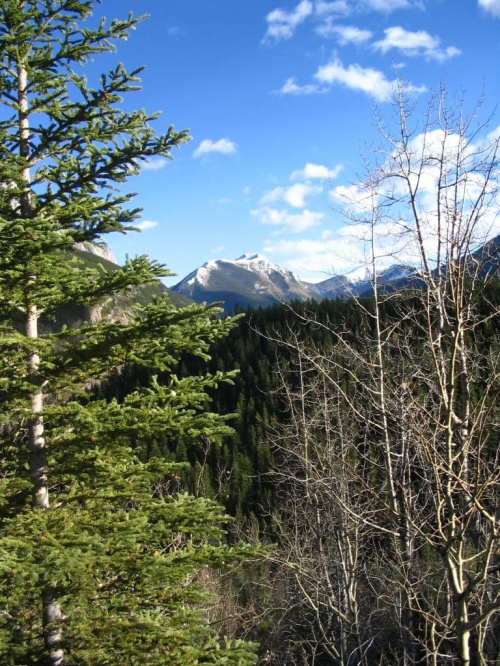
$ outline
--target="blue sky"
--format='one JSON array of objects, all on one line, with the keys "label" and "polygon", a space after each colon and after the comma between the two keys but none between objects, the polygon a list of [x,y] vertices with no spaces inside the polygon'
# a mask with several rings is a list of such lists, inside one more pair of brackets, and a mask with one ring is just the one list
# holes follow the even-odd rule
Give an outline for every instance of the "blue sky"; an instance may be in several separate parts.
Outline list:
[{"label": "blue sky", "polygon": [[[235,258],[246,252],[260,252],[306,279],[317,281],[349,267],[339,259],[343,218],[335,203],[335,192],[352,184],[363,170],[363,157],[378,140],[373,114],[374,101],[383,117],[391,111],[387,100],[396,71],[413,87],[421,108],[444,81],[451,94],[463,89],[471,107],[485,89],[484,114],[494,110],[500,96],[500,0],[234,0],[104,0],[95,13],[112,19],[129,13],[150,15],[124,43],[119,43],[117,55],[95,61],[104,71],[112,60],[122,61],[129,70],[143,64],[142,91],[130,95],[126,105],[163,112],[156,124],[159,133],[172,124],[178,129],[189,128],[193,140],[175,152],[173,161],[154,159],[124,189],[139,192],[135,202],[143,208],[142,233],[107,238],[119,262],[127,255],[146,254],[168,265],[179,276],[166,281],[171,285],[209,259]],[[496,116],[491,128],[500,124]]]}]

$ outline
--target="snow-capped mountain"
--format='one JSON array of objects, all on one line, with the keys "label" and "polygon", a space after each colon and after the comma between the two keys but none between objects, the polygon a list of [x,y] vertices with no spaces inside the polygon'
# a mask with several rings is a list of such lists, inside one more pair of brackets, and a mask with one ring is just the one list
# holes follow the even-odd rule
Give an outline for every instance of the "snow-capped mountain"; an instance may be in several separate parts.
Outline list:
[{"label": "snow-capped mountain", "polygon": [[[345,298],[361,295],[371,290],[370,272],[364,267],[356,269],[345,275],[338,275],[317,284],[309,283],[301,280],[290,271],[279,266],[260,254],[245,254],[235,260],[211,260],[193,272],[171,289],[176,292],[186,296],[196,302],[208,302],[223,301],[225,312],[232,312],[237,304],[241,308],[265,306],[275,303],[296,300],[331,298]],[[378,274],[379,284],[399,283],[414,275],[415,270],[407,266],[397,265],[383,270]]]},{"label": "snow-capped mountain", "polygon": [[[365,266],[355,268],[343,275],[336,275],[326,280],[315,285],[319,290],[321,294],[324,298],[347,298],[355,296],[367,295],[371,293],[373,289],[371,273],[370,269]],[[418,273],[414,267],[398,264],[377,271],[377,282],[379,286],[385,289],[401,288],[408,285],[410,280],[417,286],[415,281],[418,277]]]},{"label": "snow-capped mountain", "polygon": [[193,272],[171,289],[176,292],[184,295],[196,302],[205,302],[224,301],[225,311],[232,311],[237,304],[241,308],[264,306],[279,302],[285,302],[296,299],[305,300],[315,297],[321,297],[320,291],[313,285],[302,281],[291,272],[275,264],[260,254],[245,254],[235,260],[211,260]]}]

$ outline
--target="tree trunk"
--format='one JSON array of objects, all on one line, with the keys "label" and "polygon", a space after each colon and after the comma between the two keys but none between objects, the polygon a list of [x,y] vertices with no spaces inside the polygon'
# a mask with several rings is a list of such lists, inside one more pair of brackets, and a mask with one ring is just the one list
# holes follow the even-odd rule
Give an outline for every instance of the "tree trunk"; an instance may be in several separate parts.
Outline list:
[{"label": "tree trunk", "polygon": [[[29,449],[29,467],[33,485],[33,504],[40,510],[45,511],[50,508],[47,463],[46,445],[44,433],[43,409],[44,405],[43,391],[39,379],[40,356],[36,351],[30,351],[28,359],[28,372],[33,385],[33,391],[30,396],[30,406],[31,416],[28,427]],[[31,192],[31,181],[29,161],[30,153],[30,138],[29,109],[27,91],[27,71],[24,64],[20,62],[18,70],[19,136],[19,156],[25,160],[22,170],[23,191],[20,196],[21,219],[26,220],[33,219]],[[62,615],[56,592],[51,586],[47,585],[42,595],[44,645],[48,653],[48,665],[53,666],[61,666],[64,662],[64,651],[59,647],[61,640],[60,622]],[[25,289],[25,336],[32,340],[38,339],[38,327],[39,311],[36,304],[31,303],[31,290],[36,281],[36,274],[28,277]]]}]

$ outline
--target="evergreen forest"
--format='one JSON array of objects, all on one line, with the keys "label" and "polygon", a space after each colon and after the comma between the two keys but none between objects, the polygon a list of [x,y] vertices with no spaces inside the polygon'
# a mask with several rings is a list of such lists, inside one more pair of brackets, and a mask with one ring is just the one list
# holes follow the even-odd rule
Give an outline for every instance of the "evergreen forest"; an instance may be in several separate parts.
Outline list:
[{"label": "evergreen forest", "polygon": [[[401,590],[409,583],[402,576],[403,556],[393,542],[383,453],[377,450],[377,408],[367,400],[366,390],[375,370],[376,301],[371,296],[363,299],[298,302],[240,313],[236,328],[210,348],[209,361],[183,358],[174,371],[178,377],[238,369],[233,381],[210,392],[210,409],[230,417],[233,430],[218,447],[207,441],[202,448],[192,448],[182,440],[164,437],[152,441],[150,455],[190,463],[177,482],[189,491],[213,496],[237,520],[229,534],[272,545],[262,562],[247,569],[247,575],[225,582],[242,631],[260,643],[263,663],[392,664],[403,663],[406,649],[412,652],[411,663],[429,663],[426,628],[432,601],[443,613],[448,604],[445,575],[439,550],[415,529],[412,565],[419,571],[411,576],[412,597],[407,610],[413,633],[405,646],[402,628]],[[381,324],[389,335],[391,373],[387,387],[390,398],[388,433],[409,448],[397,454],[408,456],[407,469],[395,469],[396,494],[404,501],[426,506],[423,496],[433,482],[417,448],[416,433],[425,436],[418,409],[429,399],[425,364],[415,367],[415,359],[426,359],[425,315],[413,319],[424,294],[410,290],[385,298],[380,308]],[[473,380],[474,411],[488,393],[489,425],[484,433],[484,463],[492,477],[491,509],[498,506],[498,386],[490,391],[496,366],[489,364],[498,352],[500,284],[496,278],[484,284],[474,309],[480,321],[469,341],[485,364]],[[498,618],[491,614],[479,648],[470,663],[497,663],[499,657]],[[131,366],[112,378],[104,391],[108,397],[127,394],[148,378]],[[441,639],[442,663],[454,657],[454,641],[451,633]],[[491,591],[495,588],[497,554],[490,563]],[[159,375],[159,382],[170,382],[170,375]],[[348,420],[351,411],[356,411],[354,424]],[[346,344],[354,358],[346,358]]]}]

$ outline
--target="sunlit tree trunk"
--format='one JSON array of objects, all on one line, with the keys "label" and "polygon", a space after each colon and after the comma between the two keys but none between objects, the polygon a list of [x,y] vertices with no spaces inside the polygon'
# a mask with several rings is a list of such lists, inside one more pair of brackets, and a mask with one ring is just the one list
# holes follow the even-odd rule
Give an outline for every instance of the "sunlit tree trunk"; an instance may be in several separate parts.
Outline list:
[{"label": "sunlit tree trunk", "polygon": [[[40,358],[35,345],[28,358],[28,377],[33,386],[33,391],[30,396],[30,406],[31,416],[28,423],[29,453],[29,464],[33,487],[34,506],[40,510],[45,511],[50,509],[48,468],[43,416],[44,401],[43,388],[40,384],[39,370]],[[22,191],[20,197],[20,216],[26,224],[26,236],[30,236],[29,220],[33,219],[30,167],[30,138],[29,109],[27,89],[28,80],[26,68],[23,62],[18,62],[19,146],[19,153],[24,162],[21,174],[22,181]],[[50,666],[61,666],[64,662],[64,653],[60,646],[62,635],[61,628],[62,614],[56,590],[47,584],[42,594],[43,633]],[[25,293],[25,334],[27,338],[34,341],[38,339],[38,328],[39,312],[36,304],[31,303],[31,287],[37,276],[27,274],[26,278]]]}]

